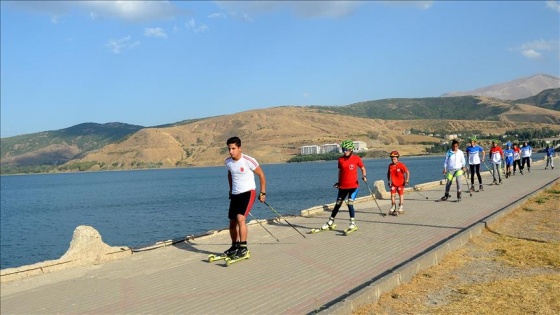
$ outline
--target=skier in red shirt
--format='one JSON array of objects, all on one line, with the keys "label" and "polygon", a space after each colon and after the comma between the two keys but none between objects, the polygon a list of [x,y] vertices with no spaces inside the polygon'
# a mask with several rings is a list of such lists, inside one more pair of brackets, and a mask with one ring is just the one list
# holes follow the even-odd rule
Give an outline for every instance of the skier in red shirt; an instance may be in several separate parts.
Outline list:
[{"label": "skier in red shirt", "polygon": [[355,221],[355,212],[353,204],[357,194],[359,185],[358,176],[358,167],[361,171],[362,179],[365,183],[367,181],[366,174],[366,170],[361,158],[357,155],[353,155],[354,144],[352,140],[346,140],[341,143],[343,154],[338,160],[338,167],[339,171],[338,178],[338,182],[333,186],[339,189],[338,190],[337,199],[329,220],[321,228],[321,230],[333,229],[334,227],[333,223],[337,214],[345,199],[348,197],[348,206],[350,218],[350,226],[346,231],[353,231],[358,230]]},{"label": "skier in red shirt", "polygon": [[[398,151],[392,151],[390,155],[392,162],[388,167],[387,175],[387,179],[391,192],[391,203],[392,205],[389,214],[394,215],[403,214],[404,212],[403,208],[404,202],[404,187],[408,185],[410,178],[410,174],[405,164],[399,161],[399,155]],[[396,196],[397,192],[399,195],[399,205],[398,212],[397,214],[396,201]]]}]

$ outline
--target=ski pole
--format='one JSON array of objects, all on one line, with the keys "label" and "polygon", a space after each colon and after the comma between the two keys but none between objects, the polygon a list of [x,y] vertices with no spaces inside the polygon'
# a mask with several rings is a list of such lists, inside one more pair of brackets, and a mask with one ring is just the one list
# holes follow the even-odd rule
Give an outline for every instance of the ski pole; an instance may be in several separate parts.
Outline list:
[{"label": "ski pole", "polygon": [[471,198],[472,196],[472,191],[470,190],[468,180],[466,176],[465,179],[467,187],[465,187],[469,190],[469,194]]},{"label": "ski pole", "polygon": [[367,182],[365,182],[366,185],[371,195],[377,206],[379,210],[381,215],[384,217],[386,216],[385,212],[384,214],[380,207],[376,200],[376,199],[375,195],[374,195],[372,190]]},{"label": "ski pole", "polygon": [[266,202],[263,203],[267,206],[282,219],[289,225],[294,229],[302,236],[305,238],[306,238],[301,232],[288,221],[278,212],[271,206]]},{"label": "ski pole", "polygon": [[277,242],[280,242],[278,238],[277,238],[265,227],[264,226],[261,222],[252,215],[250,211],[249,214],[249,215],[260,224],[260,226],[268,232],[271,236],[277,240]]},{"label": "ski pole", "polygon": [[490,170],[487,165],[485,161],[483,161],[483,163],[485,166],[487,170],[487,171],[491,171]]},{"label": "ski pole", "polygon": [[418,191],[416,187],[414,187],[413,190],[421,196],[426,198],[424,199],[430,199],[428,197],[422,194]]}]

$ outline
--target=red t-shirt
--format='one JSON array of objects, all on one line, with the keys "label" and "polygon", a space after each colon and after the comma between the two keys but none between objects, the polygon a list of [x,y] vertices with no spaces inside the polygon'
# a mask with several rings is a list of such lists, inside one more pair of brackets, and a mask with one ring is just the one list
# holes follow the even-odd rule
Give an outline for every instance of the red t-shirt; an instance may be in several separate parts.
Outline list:
[{"label": "red t-shirt", "polygon": [[406,165],[400,162],[398,162],[395,164],[391,163],[388,167],[388,172],[390,180],[393,186],[403,186],[405,183],[405,173],[408,172]]},{"label": "red t-shirt", "polygon": [[339,177],[339,188],[344,189],[359,188],[358,177],[358,168],[365,167],[360,157],[353,154],[348,157],[343,156],[338,159]]}]

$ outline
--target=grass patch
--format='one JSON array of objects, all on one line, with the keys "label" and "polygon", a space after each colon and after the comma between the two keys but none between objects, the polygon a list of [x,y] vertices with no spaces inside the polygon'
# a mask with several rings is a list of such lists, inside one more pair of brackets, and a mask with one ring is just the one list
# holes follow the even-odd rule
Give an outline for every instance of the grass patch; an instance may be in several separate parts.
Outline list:
[{"label": "grass patch", "polygon": [[470,240],[468,244],[445,257],[441,263],[426,270],[416,276],[410,281],[381,296],[378,302],[363,307],[353,312],[354,315],[375,314],[499,314],[517,315],[534,314],[560,314],[560,208],[560,183],[558,180],[551,188],[528,200],[520,207],[498,222],[495,227]]},{"label": "grass patch", "polygon": [[431,314],[504,314],[514,315],[537,314],[558,314],[560,311],[560,274],[554,274],[552,275],[542,275],[508,279],[501,280],[488,283],[479,283],[462,286],[456,289],[457,293],[452,295],[452,302],[446,305],[442,306],[430,311]]}]

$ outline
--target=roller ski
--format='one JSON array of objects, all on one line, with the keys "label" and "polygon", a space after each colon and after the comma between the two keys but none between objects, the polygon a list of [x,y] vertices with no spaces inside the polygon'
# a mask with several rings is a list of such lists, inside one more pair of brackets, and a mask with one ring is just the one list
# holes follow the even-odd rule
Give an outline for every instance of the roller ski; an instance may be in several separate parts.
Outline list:
[{"label": "roller ski", "polygon": [[208,262],[212,263],[212,262],[216,261],[225,260],[225,259],[235,257],[237,253],[239,248],[239,243],[234,243],[236,244],[232,244],[232,246],[222,254],[210,254],[208,257]]},{"label": "roller ski", "polygon": [[352,220],[348,228],[344,230],[344,234],[347,235],[348,235],[353,232],[358,230],[358,229],[354,221],[355,220]]},{"label": "roller ski", "polygon": [[330,222],[326,222],[321,228],[317,229],[311,229],[310,233],[313,234],[319,233],[320,232],[334,230],[337,226],[337,225],[331,222],[331,224],[328,223]]},{"label": "roller ski", "polygon": [[251,255],[250,251],[246,250],[244,254],[241,256],[237,256],[229,257],[225,258],[226,266],[229,266],[234,263],[247,259],[249,259]]}]

